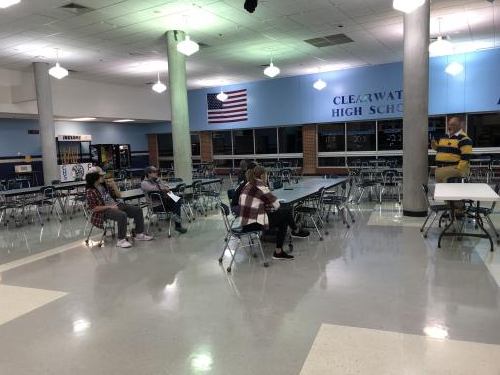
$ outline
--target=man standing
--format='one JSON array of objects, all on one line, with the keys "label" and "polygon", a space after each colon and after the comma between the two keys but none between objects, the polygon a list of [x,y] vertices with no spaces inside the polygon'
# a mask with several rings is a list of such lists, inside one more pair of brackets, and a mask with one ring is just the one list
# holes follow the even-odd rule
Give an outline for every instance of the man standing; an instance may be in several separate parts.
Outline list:
[{"label": "man standing", "polygon": [[436,158],[437,167],[435,173],[436,183],[445,183],[451,178],[460,178],[469,176],[470,167],[469,162],[472,152],[472,141],[463,130],[461,120],[457,117],[453,117],[448,122],[447,130],[448,134],[437,142],[433,138],[431,142],[431,147],[437,151]]}]

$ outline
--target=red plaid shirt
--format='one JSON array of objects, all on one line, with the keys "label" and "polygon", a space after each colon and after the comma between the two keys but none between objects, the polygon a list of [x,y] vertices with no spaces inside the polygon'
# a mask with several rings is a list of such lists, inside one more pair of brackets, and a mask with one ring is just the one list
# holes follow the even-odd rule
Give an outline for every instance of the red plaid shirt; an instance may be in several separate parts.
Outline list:
[{"label": "red plaid shirt", "polygon": [[[105,206],[104,201],[99,191],[95,188],[86,188],[85,192],[87,200],[87,204],[91,212],[95,207],[100,206]],[[92,212],[91,217],[91,223],[96,227],[103,229],[104,227],[104,212]]]},{"label": "red plaid shirt", "polygon": [[239,200],[241,223],[242,226],[254,223],[257,223],[263,226],[265,230],[269,229],[269,222],[267,213],[273,211],[277,210],[280,206],[278,199],[274,196],[266,185],[262,181],[257,180],[256,184],[252,184],[248,183],[242,190]]}]

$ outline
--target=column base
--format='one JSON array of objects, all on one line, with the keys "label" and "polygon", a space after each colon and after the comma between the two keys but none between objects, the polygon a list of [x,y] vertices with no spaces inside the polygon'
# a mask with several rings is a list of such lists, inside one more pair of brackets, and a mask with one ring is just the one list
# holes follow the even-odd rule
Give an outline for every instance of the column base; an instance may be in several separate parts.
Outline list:
[{"label": "column base", "polygon": [[413,211],[403,210],[403,214],[404,216],[415,217],[425,217],[428,215],[428,211]]}]

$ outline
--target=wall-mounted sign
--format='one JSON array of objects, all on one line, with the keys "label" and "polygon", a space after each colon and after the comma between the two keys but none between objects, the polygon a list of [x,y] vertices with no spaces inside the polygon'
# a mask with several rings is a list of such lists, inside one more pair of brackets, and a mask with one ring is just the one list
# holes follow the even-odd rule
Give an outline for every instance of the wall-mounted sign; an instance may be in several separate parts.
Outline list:
[{"label": "wall-mounted sign", "polygon": [[78,178],[83,179],[85,175],[89,170],[93,166],[92,163],[81,163],[77,164],[68,164],[60,165],[60,182],[67,182],[74,181]]},{"label": "wall-mounted sign", "polygon": [[59,135],[57,138],[58,141],[75,142],[90,142],[92,139],[91,135]]},{"label": "wall-mounted sign", "polygon": [[354,117],[370,115],[383,115],[403,112],[403,90],[393,90],[391,91],[383,91],[354,95],[349,95],[335,96],[333,99],[333,104],[337,107],[332,109],[332,117]]}]

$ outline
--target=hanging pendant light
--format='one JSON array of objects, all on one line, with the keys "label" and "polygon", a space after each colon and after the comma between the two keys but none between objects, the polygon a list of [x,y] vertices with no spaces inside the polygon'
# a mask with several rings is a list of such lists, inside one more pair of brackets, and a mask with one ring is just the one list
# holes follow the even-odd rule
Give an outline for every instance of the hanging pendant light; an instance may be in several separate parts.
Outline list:
[{"label": "hanging pendant light", "polygon": [[227,100],[228,96],[227,94],[223,92],[222,88],[221,87],[221,92],[217,95],[217,99],[222,102],[225,102],[223,101]]},{"label": "hanging pendant light", "polygon": [[163,93],[167,89],[166,85],[161,82],[160,79],[160,73],[158,70],[158,79],[157,83],[156,83],[152,86],[152,90],[159,94]]},{"label": "hanging pendant light", "polygon": [[316,90],[320,91],[324,89],[327,85],[327,83],[321,79],[319,79],[315,82],[314,82],[313,86]]},{"label": "hanging pendant light", "polygon": [[53,77],[57,79],[61,79],[69,75],[69,71],[64,68],[60,66],[58,59],[58,49],[56,49],[56,65],[49,70],[49,74]]},{"label": "hanging pendant light", "polygon": [[190,56],[198,51],[199,51],[199,45],[195,42],[191,40],[187,30],[188,30],[188,16],[184,15],[185,23],[185,39],[177,44],[177,49],[178,51],[186,56]]},{"label": "hanging pendant light", "polygon": [[22,1],[20,0],[0,0],[0,8],[4,9],[5,8],[18,4]]},{"label": "hanging pendant light", "polygon": [[436,41],[432,42],[429,46],[429,53],[434,56],[438,56],[447,55],[451,54],[453,51],[453,44],[449,41],[443,38],[441,34],[441,18],[438,19],[439,25],[438,29],[439,34]]},{"label": "hanging pendant light", "polygon": [[181,53],[187,56],[190,56],[198,51],[199,51],[199,45],[195,42],[191,40],[189,35],[185,34],[185,40],[182,41],[177,44],[177,50]]},{"label": "hanging pendant light", "polygon": [[273,63],[273,58],[271,54],[271,61],[269,66],[264,69],[264,74],[269,77],[272,78],[273,78],[279,74],[280,73],[280,69],[276,66]]},{"label": "hanging pendant light", "polygon": [[456,61],[454,61],[448,65],[445,70],[446,73],[451,75],[454,76],[455,76],[460,73],[464,70],[464,66],[460,63]]},{"label": "hanging pendant light", "polygon": [[393,8],[397,10],[401,11],[405,13],[410,13],[412,12],[421,6],[425,3],[425,0],[393,0]]}]

